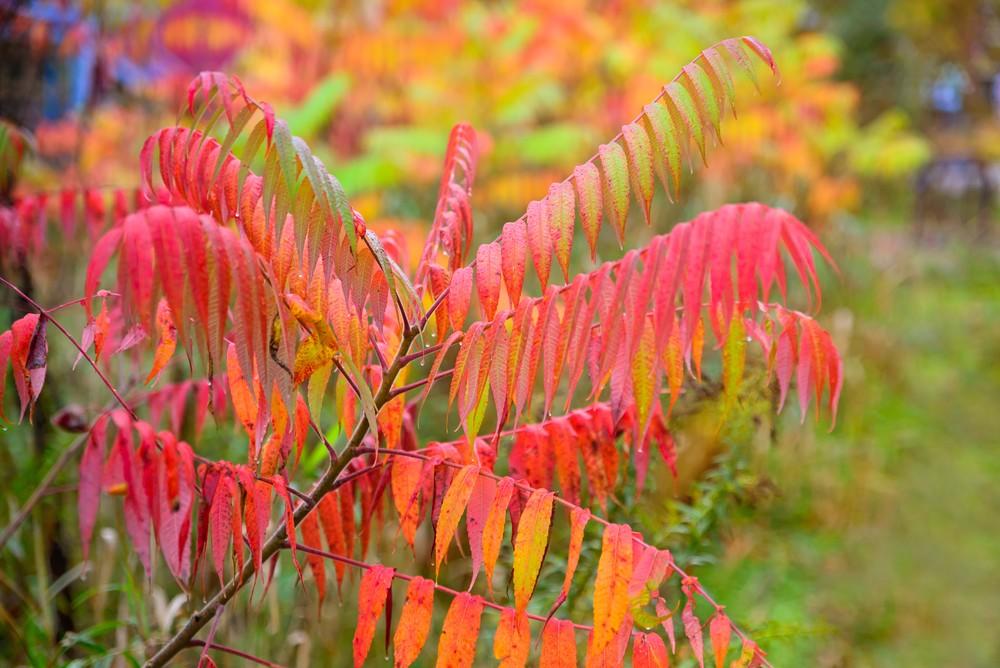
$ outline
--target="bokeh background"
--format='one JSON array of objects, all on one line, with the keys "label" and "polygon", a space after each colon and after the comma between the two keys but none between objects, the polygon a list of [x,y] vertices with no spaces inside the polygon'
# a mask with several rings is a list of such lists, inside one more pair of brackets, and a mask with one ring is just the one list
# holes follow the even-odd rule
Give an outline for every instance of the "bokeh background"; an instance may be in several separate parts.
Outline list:
[{"label": "bokeh background", "polygon": [[[691,568],[780,666],[997,666],[1000,661],[1000,249],[1000,8],[991,0],[579,0],[467,1],[179,0],[175,2],[0,2],[0,119],[31,132],[23,151],[4,149],[0,193],[5,205],[27,193],[89,188],[96,199],[138,185],[138,146],[155,130],[174,121],[191,75],[205,68],[236,73],[255,97],[269,101],[339,179],[374,229],[399,229],[416,255],[433,211],[449,128],[467,120],[480,132],[482,157],[473,200],[478,238],[486,240],[627,123],[685,63],[719,39],[750,33],[771,47],[781,70],[780,86],[762,76],[759,94],[747,83],[707,168],[697,168],[679,205],[655,198],[652,229],[632,236],[633,245],[708,207],[753,199],[790,209],[816,230],[839,263],[840,273],[826,272],[822,317],[845,357],[846,379],[838,425],[800,423],[793,410],[770,422],[754,412],[748,396],[742,422],[722,435],[698,425],[703,406],[686,415],[680,481],[662,475],[643,496],[625,488],[611,514],[629,521]],[[83,570],[80,559],[69,476],[0,556],[0,665],[130,665],[138,655],[135,640],[164,632],[184,610],[173,589],[143,586],[112,519],[105,521],[94,569]],[[314,598],[285,567],[262,603],[230,610],[219,639],[285,665],[347,665],[354,620],[351,586],[317,615]],[[67,363],[52,362],[41,418],[33,429],[0,432],[0,517],[12,514],[71,437],[48,427],[44,416],[95,387],[84,369],[72,374],[70,349],[53,343]],[[87,238],[63,239],[55,228],[27,261],[0,267],[48,305],[78,296]],[[236,433],[225,432],[213,446],[238,452]],[[598,546],[587,546],[580,572],[595,566]],[[6,294],[0,303],[3,330],[15,306]]]}]

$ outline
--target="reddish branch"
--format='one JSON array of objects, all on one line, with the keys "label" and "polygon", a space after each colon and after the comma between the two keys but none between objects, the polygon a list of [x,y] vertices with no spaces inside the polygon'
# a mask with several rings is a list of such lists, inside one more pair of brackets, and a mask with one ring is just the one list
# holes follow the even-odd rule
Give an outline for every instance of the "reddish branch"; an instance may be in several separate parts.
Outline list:
[{"label": "reddish branch", "polygon": [[[372,564],[341,555],[300,544],[296,544],[296,550],[366,570],[372,568]],[[434,581],[433,585],[435,590],[440,591],[454,597],[458,596],[463,593]],[[486,607],[501,611],[508,609],[508,607],[484,599],[482,604]],[[394,571],[393,578],[406,581],[412,581],[417,576]],[[527,618],[539,622],[546,623],[548,618],[530,613],[526,613]],[[575,629],[588,632],[593,630],[593,626],[573,623]],[[286,543],[283,547],[287,548],[291,547]]]}]

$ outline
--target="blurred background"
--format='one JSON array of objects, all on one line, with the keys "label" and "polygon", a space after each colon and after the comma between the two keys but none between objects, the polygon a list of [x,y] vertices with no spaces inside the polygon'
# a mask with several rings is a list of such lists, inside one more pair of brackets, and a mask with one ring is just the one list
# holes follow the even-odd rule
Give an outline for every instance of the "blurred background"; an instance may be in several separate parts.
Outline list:
[{"label": "blurred background", "polygon": [[[632,246],[705,208],[754,199],[789,209],[815,229],[840,265],[825,274],[822,318],[845,357],[846,378],[838,425],[799,423],[794,410],[768,421],[746,396],[743,419],[722,435],[698,432],[699,406],[685,416],[680,480],[662,474],[642,496],[626,485],[610,514],[629,521],[691,568],[780,666],[1000,666],[1000,410],[1000,5],[990,0],[618,0],[433,1],[220,0],[51,2],[0,1],[0,203],[11,207],[28,194],[48,194],[51,205],[65,188],[86,192],[85,212],[112,210],[116,193],[139,185],[138,148],[152,131],[174,122],[192,75],[207,68],[237,74],[255,98],[269,101],[343,183],[353,203],[376,230],[396,228],[418,255],[433,209],[450,126],[468,120],[480,133],[482,156],[473,199],[478,238],[486,241],[630,120],[684,64],[721,38],[749,34],[769,45],[781,70],[780,86],[761,75],[759,94],[748,83],[706,168],[696,170],[679,205],[655,198],[652,230],[633,225]],[[168,629],[183,609],[170,588],[144,587],[111,519],[103,523],[96,569],[83,575],[71,497],[57,489],[0,555],[0,665],[133,664],[136,640]],[[286,665],[344,665],[354,623],[351,587],[325,605],[322,616],[286,566],[262,603],[231,610],[219,639]],[[54,341],[50,377],[34,428],[0,432],[3,517],[18,507],[70,438],[46,419],[93,384],[85,368],[72,375],[70,348]],[[55,223],[14,248],[25,233],[9,215],[0,219],[0,271],[48,305],[79,297],[88,233],[69,238]],[[240,452],[236,433],[208,436],[216,452]],[[0,298],[1,331],[18,307],[6,294]],[[580,569],[595,568],[598,546],[588,546]]]}]

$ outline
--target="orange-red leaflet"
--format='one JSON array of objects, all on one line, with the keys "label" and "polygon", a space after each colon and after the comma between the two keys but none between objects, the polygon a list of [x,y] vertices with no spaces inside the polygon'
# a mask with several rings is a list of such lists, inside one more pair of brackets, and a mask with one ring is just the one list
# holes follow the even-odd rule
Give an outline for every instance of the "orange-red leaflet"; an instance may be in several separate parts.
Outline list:
[{"label": "orange-red leaflet", "polygon": [[472,494],[479,471],[478,465],[466,465],[455,476],[443,499],[437,525],[437,532],[435,538],[435,575],[438,575],[459,522]]},{"label": "orange-red leaflet", "polygon": [[513,479],[506,477],[499,481],[495,495],[483,529],[482,543],[484,566],[486,573],[488,588],[492,596],[492,586],[494,569],[498,558],[503,536],[507,510],[516,487]]},{"label": "orange-red leaflet", "polygon": [[394,574],[394,569],[375,564],[363,574],[360,585],[358,604],[358,619],[352,643],[354,664],[355,668],[362,666],[369,651],[374,634],[377,620],[385,608],[387,596],[390,590]]},{"label": "orange-red leaflet", "polygon": [[470,668],[474,661],[484,603],[482,598],[463,592],[454,598],[445,618],[439,642],[436,668]]},{"label": "orange-red leaflet", "polygon": [[406,597],[393,640],[394,650],[394,668],[408,668],[418,657],[426,641],[430,629],[433,610],[434,584],[431,580],[416,576],[409,584]]},{"label": "orange-red leaflet", "polygon": [[602,550],[594,586],[594,613],[593,650],[595,654],[601,652],[612,640],[623,622],[628,609],[628,585],[631,577],[633,556],[632,543],[632,531],[628,526],[611,524],[605,528],[602,544]]},{"label": "orange-red leaflet", "polygon": [[494,640],[494,657],[500,661],[500,668],[522,668],[526,665],[530,650],[530,636],[529,621],[526,614],[517,612],[510,608],[505,608],[502,612]]},{"label": "orange-red leaflet", "polygon": [[574,625],[568,620],[551,619],[545,626],[542,633],[542,646],[539,667],[544,668],[577,668],[577,654]]}]

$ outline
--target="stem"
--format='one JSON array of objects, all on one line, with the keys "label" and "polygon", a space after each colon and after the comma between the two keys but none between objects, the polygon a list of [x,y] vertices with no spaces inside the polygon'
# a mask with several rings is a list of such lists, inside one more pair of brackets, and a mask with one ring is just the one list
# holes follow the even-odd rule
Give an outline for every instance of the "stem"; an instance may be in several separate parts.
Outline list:
[{"label": "stem", "polygon": [[[367,570],[371,568],[371,564],[338,554],[302,545],[297,545],[295,550],[300,550],[306,553],[342,563],[350,566]],[[462,592],[435,582],[433,588],[454,597],[460,596]],[[482,603],[486,607],[500,611],[504,611],[507,607],[488,600],[483,599]],[[394,571],[393,578],[405,581],[412,581],[416,576]],[[536,621],[545,623],[548,618],[526,612],[526,618]],[[578,630],[593,631],[593,626],[573,623],[574,628]],[[286,543],[285,548],[289,547]]]},{"label": "stem", "polygon": [[443,343],[439,343],[404,356],[404,365],[426,356],[434,354],[442,348]]},{"label": "stem", "polygon": [[37,302],[1,275],[0,281],[8,287],[38,311],[40,317],[45,319],[52,323],[79,352],[95,371],[116,400],[130,416],[133,421],[137,421],[138,417],[133,410],[120,395],[96,363],[82,347],[75,337],[71,334]]},{"label": "stem", "polygon": [[395,388],[390,393],[390,399],[400,395],[446,377],[451,376],[454,370],[450,369],[436,374],[433,378],[429,377]]},{"label": "stem", "polygon": [[[211,619],[216,608],[227,604],[249,580],[255,571],[254,561],[250,560],[245,563],[241,572],[228,581],[225,586],[191,616],[184,624],[145,664],[145,668],[158,668],[163,666],[193,641],[194,637]],[[362,416],[343,451],[330,465],[309,494],[312,504],[302,502],[294,511],[294,525],[300,523],[316,503],[335,487],[338,477],[354,456],[369,428],[367,417]],[[404,365],[402,359],[408,351],[416,335],[412,330],[403,334],[399,349],[390,367],[385,374],[374,398],[376,412],[389,400],[392,385]],[[286,536],[285,524],[281,523],[262,548],[262,563],[266,562],[285,545]]]},{"label": "stem", "polygon": [[213,642],[209,643],[199,640],[191,640],[188,645],[190,647],[203,647],[207,649],[215,650],[233,655],[269,668],[281,668],[280,664],[274,663],[234,648]]}]

